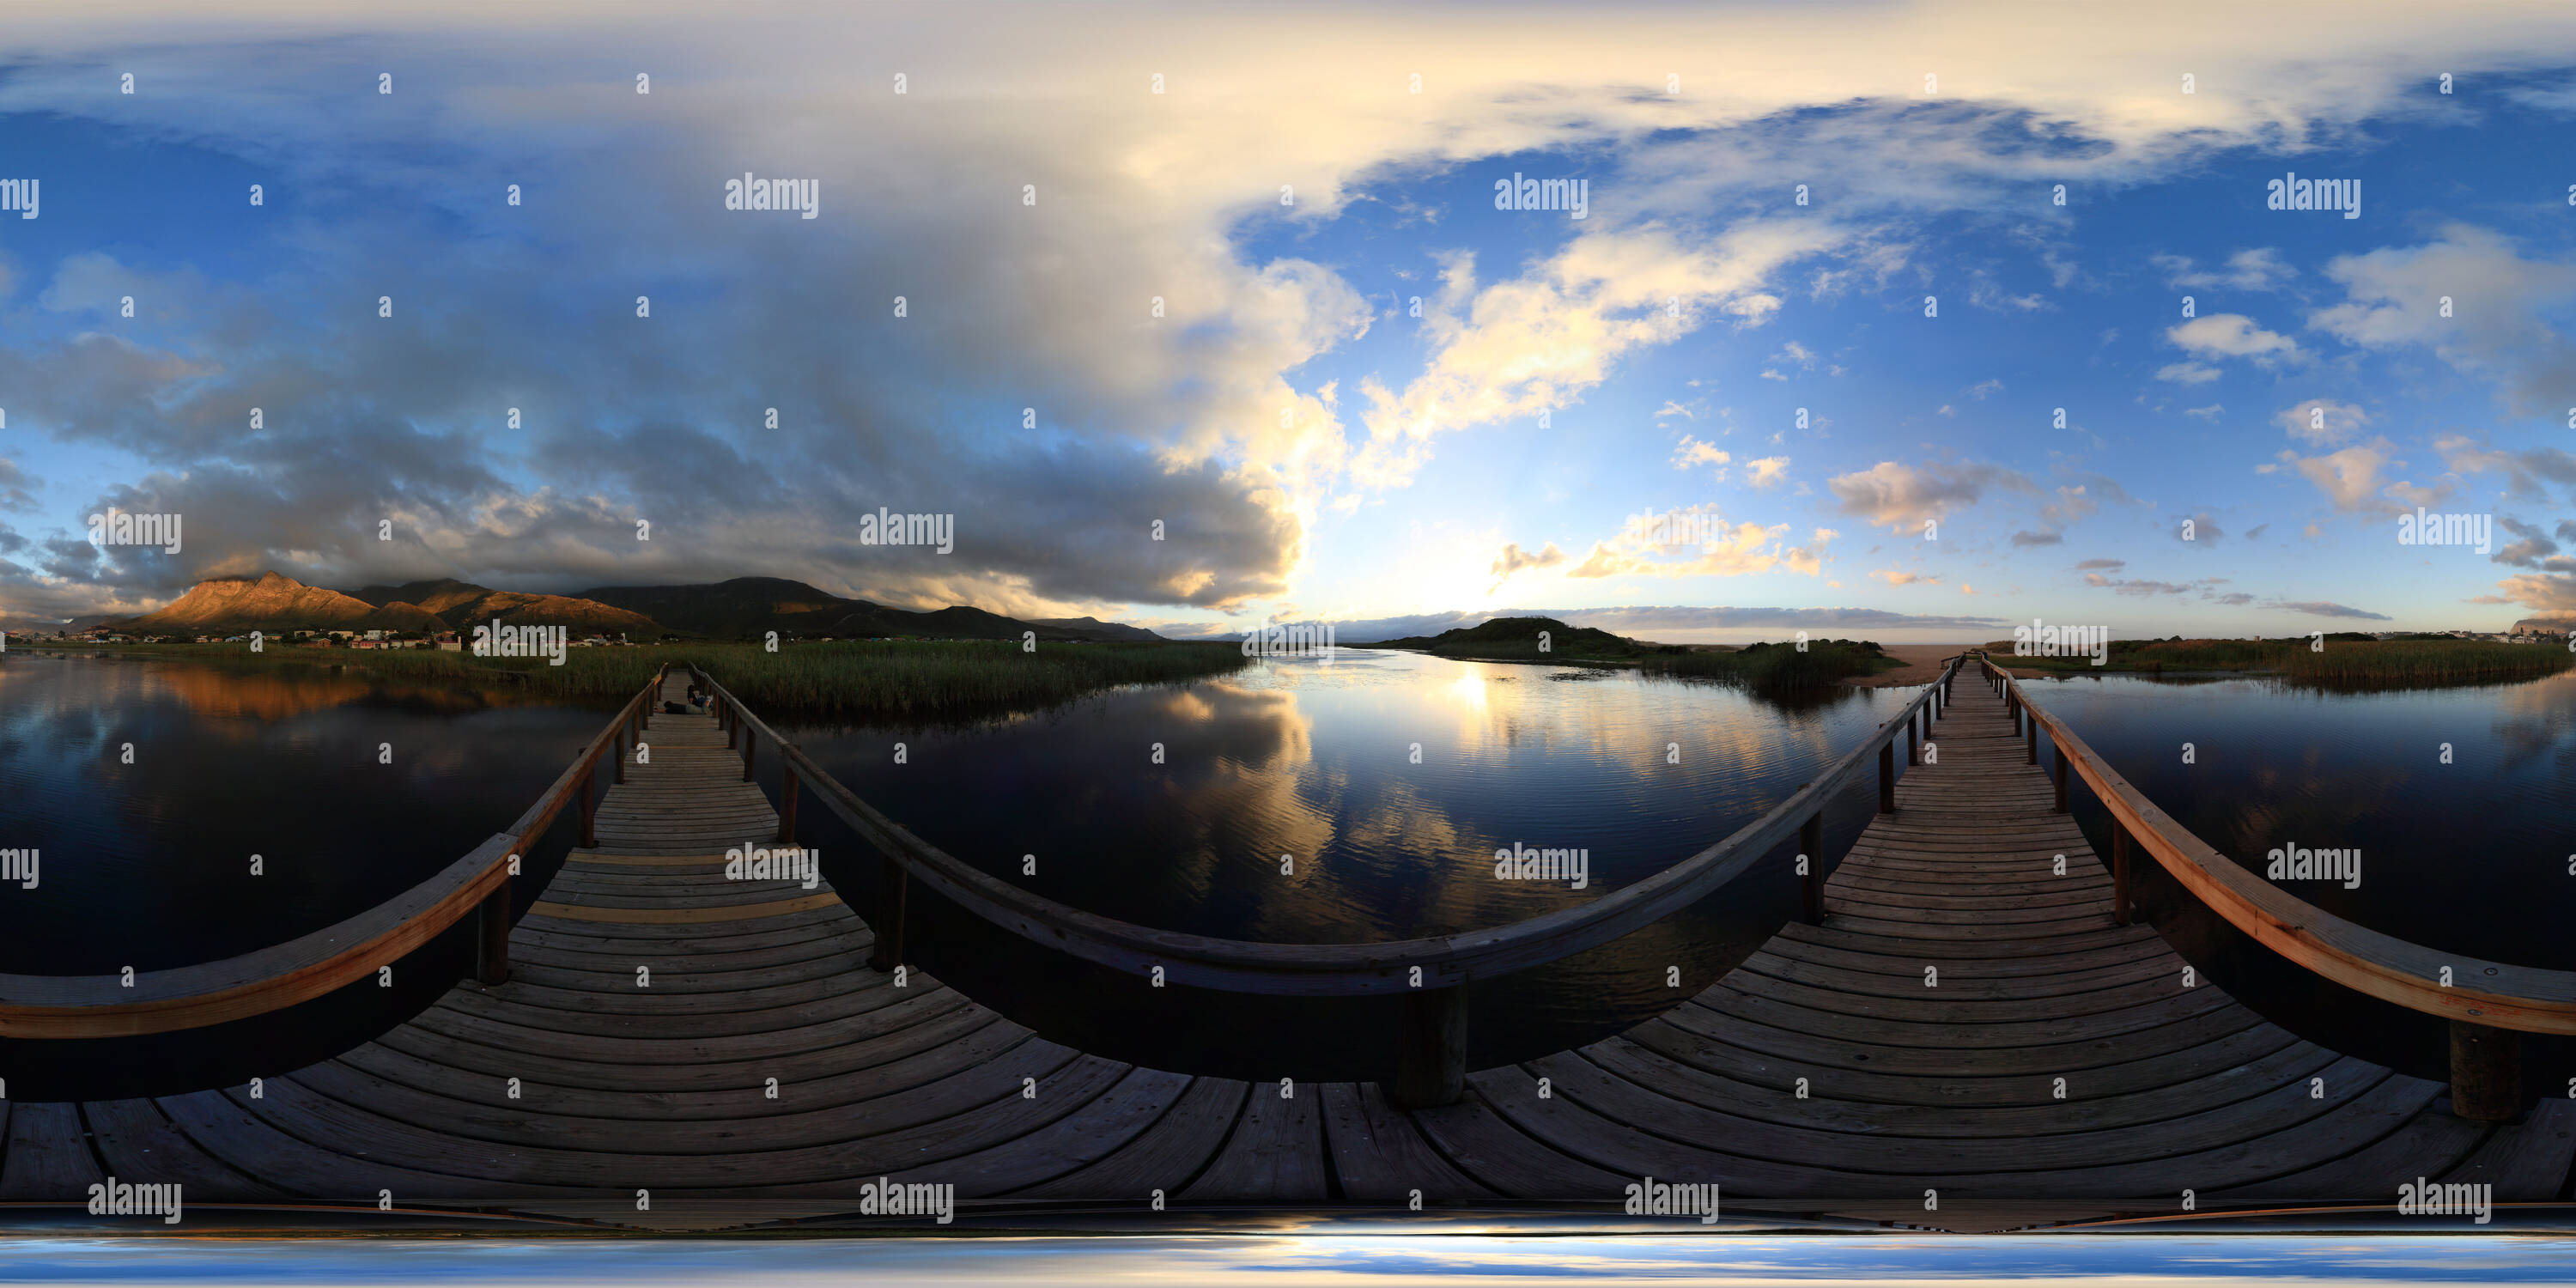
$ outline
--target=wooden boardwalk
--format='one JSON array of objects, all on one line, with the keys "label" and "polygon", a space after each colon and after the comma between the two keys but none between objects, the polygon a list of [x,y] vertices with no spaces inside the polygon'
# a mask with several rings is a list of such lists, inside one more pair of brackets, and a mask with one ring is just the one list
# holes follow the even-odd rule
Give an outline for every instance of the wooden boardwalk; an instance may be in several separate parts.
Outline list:
[{"label": "wooden boardwalk", "polygon": [[869,1181],[949,1183],[962,1200],[1275,1205],[1542,1202],[1616,1203],[1636,1179],[1720,1182],[1729,1201],[1784,1200],[1935,1223],[1920,1200],[2083,1200],[2095,1209],[2175,1211],[2188,1188],[2200,1204],[2393,1199],[2413,1179],[2493,1181],[2497,1200],[2556,1197],[2576,1156],[2576,1103],[2553,1099],[2506,1127],[2452,1117],[2442,1087],[2320,1048],[2266,1022],[2207,982],[2184,987],[2185,964],[2145,924],[2113,925],[2110,883],[1987,687],[1965,682],[1934,731],[1938,763],[1914,768],[1829,882],[1827,923],[1790,926],[1727,977],[1663,1016],[1589,1047],[1471,1074],[1462,1103],[1409,1112],[1391,1109],[1376,1084],[1256,1084],[1134,1067],[1050,1043],[916,971],[902,984],[867,965],[872,932],[826,885],[725,880],[722,851],[774,835],[778,820],[712,716],[655,716],[650,762],[606,794],[594,848],[577,850],[511,938],[512,978],[497,987],[466,981],[413,1020],[338,1058],[247,1086],[120,1102],[8,1103],[0,1200],[74,1202],[99,1177],[184,1183],[189,1202],[282,1201],[494,1206],[676,1226],[739,1224],[850,1208]]}]

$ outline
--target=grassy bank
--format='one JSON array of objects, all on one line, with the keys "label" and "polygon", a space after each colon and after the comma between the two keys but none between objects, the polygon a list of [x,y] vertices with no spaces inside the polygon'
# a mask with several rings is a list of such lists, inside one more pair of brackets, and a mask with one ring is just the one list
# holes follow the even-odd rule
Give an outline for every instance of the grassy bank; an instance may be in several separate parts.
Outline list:
[{"label": "grassy bank", "polygon": [[1648,656],[1639,663],[1647,673],[1720,679],[1759,689],[1774,690],[1829,687],[1849,677],[1869,675],[1904,665],[1886,656],[1876,642],[1839,640],[1811,641],[1803,652],[1792,644],[1758,643],[1739,650],[1665,650]]},{"label": "grassy bank", "polygon": [[1190,680],[1234,670],[1248,661],[1232,644],[1169,642],[1042,644],[1025,654],[1017,643],[976,641],[850,641],[792,644],[773,654],[752,643],[700,643],[622,648],[570,649],[560,668],[540,658],[479,658],[462,652],[274,648],[254,655],[242,644],[104,646],[114,653],[257,667],[339,666],[401,682],[509,685],[516,692],[571,700],[624,699],[645,683],[664,662],[695,662],[764,717],[793,715],[859,719],[946,719],[1049,706],[1120,684]]},{"label": "grassy bank", "polygon": [[2337,685],[2402,685],[2537,677],[2569,669],[2576,661],[2561,643],[2510,644],[2439,637],[2384,640],[2328,636],[2320,652],[2309,638],[2274,640],[2111,640],[2105,665],[2093,666],[2089,657],[2049,658],[2011,656],[2009,640],[1988,645],[1999,663],[2015,669],[2055,674],[2114,671],[2143,673],[2216,671],[2278,674],[2294,679]]}]

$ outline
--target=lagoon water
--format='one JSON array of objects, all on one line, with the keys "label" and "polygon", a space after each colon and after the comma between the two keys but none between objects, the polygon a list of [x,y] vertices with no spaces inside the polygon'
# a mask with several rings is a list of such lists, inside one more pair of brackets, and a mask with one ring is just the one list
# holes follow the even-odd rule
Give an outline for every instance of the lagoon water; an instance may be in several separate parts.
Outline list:
[{"label": "lagoon water", "polygon": [[[1714,684],[1576,667],[1493,664],[1343,650],[1332,660],[1273,661],[1193,684],[1115,690],[1057,710],[941,727],[779,725],[845,783],[932,844],[1065,903],[1153,927],[1273,942],[1370,942],[1496,926],[1602,897],[1721,840],[1809,780],[1914,695],[1912,690],[1845,690],[1780,703]],[[73,973],[173,965],[251,950],[350,915],[432,874],[514,819],[597,729],[605,711],[515,702],[507,695],[381,685],[355,674],[10,654],[0,668],[0,845],[42,848],[40,888],[0,887],[0,972]],[[2365,850],[2362,884],[2298,883],[2300,896],[2393,935],[2527,965],[2576,968],[2566,924],[2576,905],[2576,675],[2533,682],[2382,694],[2327,694],[2255,678],[2203,683],[2093,676],[2036,690],[2142,789],[2220,849],[2243,860],[2284,842]],[[1049,1036],[1120,1058],[1234,1076],[1375,1076],[1394,1013],[1379,1005],[1186,997],[1042,953],[915,895],[912,956],[940,977]],[[1478,1061],[1521,1058],[1613,1032],[1706,985],[1795,912],[1796,889],[1785,850],[1701,906],[1606,948],[1476,989],[1472,1035]],[[863,916],[872,909],[874,856],[809,799],[806,837]],[[314,1043],[361,1041],[433,996],[439,963],[425,962],[401,997],[348,999]],[[1496,880],[1494,851],[1518,845],[1586,850],[1588,885]],[[1829,815],[1828,852],[1839,854],[1871,817],[1867,777]],[[2099,809],[2078,804],[2098,847],[2108,848]]]}]

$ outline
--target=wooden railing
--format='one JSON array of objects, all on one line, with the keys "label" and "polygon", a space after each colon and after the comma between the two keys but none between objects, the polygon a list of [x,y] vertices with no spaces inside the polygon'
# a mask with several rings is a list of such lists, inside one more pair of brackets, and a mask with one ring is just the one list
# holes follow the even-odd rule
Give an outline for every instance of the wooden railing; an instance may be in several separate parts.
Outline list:
[{"label": "wooden railing", "polygon": [[470,915],[478,916],[477,976],[489,984],[505,981],[512,877],[521,867],[522,857],[569,804],[578,804],[584,845],[593,843],[591,786],[601,758],[609,758],[616,781],[623,781],[625,753],[649,722],[667,664],[516,822],[440,872],[390,901],[311,934],[241,956],[169,970],[137,972],[129,985],[121,975],[87,976],[0,975],[0,1037],[66,1039],[129,1036],[195,1028],[264,1014],[326,994],[375,974]]},{"label": "wooden railing", "polygon": [[1807,918],[1823,919],[1822,813],[1829,801],[1877,761],[1880,812],[1894,812],[1896,738],[1909,733],[1908,764],[1919,762],[1924,739],[1965,659],[1949,659],[1939,679],[1817,779],[1726,839],[1652,876],[1582,905],[1494,929],[1376,944],[1272,945],[1139,927],[1058,903],[969,865],[912,835],[844,787],[702,670],[690,671],[709,694],[750,779],[759,744],[771,744],[783,763],[780,839],[791,839],[800,784],[884,856],[872,965],[887,971],[904,960],[908,887],[914,880],[981,919],[1038,944],[1126,973],[1219,991],[1282,996],[1403,995],[1408,999],[1391,1098],[1406,1107],[1450,1103],[1462,1093],[1466,1056],[1465,985],[1549,963],[1623,937],[1708,897],[1795,835]]},{"label": "wooden railing", "polygon": [[2058,810],[2065,811],[2069,768],[2090,786],[2112,815],[2116,920],[2129,921],[2129,850],[2140,845],[2199,902],[2282,957],[2325,979],[2378,999],[2449,1020],[2453,1102],[2461,1116],[2493,1120],[2513,1117],[2522,1110],[2518,1032],[2576,1036],[2576,972],[2523,967],[2429,949],[2358,925],[2300,900],[2219,853],[2153,804],[2067,727],[2033,702],[2010,673],[1980,652],[1983,675],[2005,699],[2036,765],[2038,732],[2045,728],[2054,746]]}]

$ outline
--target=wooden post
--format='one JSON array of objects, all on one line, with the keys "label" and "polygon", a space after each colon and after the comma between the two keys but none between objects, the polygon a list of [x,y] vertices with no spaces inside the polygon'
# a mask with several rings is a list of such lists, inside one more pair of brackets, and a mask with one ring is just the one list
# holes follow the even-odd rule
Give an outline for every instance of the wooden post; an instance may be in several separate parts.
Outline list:
[{"label": "wooden post", "polygon": [[2450,1071],[2453,1113],[2460,1118],[2500,1123],[2518,1117],[2524,1107],[2521,1091],[2521,1034],[2455,1018],[2449,1022]]},{"label": "wooden post", "polygon": [[908,890],[908,874],[892,857],[882,857],[879,878],[880,902],[877,919],[872,928],[876,938],[869,962],[871,969],[890,974],[902,961],[905,947],[904,936]]},{"label": "wooden post", "polygon": [[1896,778],[1894,759],[1894,743],[1892,738],[1879,749],[1878,763],[1879,773],[1879,814],[1894,813],[1896,809],[1895,800]]},{"label": "wooden post", "polygon": [[722,721],[727,734],[726,749],[736,749],[740,726],[738,719],[730,703],[724,709]]},{"label": "wooden post", "polygon": [[783,782],[781,804],[779,812],[780,823],[777,840],[783,843],[794,841],[798,793],[798,776],[790,763],[783,770]]},{"label": "wooden post", "polygon": [[2036,720],[2025,709],[2024,728],[2026,744],[2026,764],[2037,765]]},{"label": "wooden post", "polygon": [[1466,1068],[1468,1007],[1464,985],[1409,992],[1400,1022],[1397,1076],[1387,1091],[1390,1104],[1399,1109],[1420,1109],[1456,1103],[1462,1098]]},{"label": "wooden post", "polygon": [[502,883],[477,906],[477,931],[476,978],[485,985],[498,985],[507,981],[509,974],[508,940],[510,929],[509,917],[511,894],[511,881],[506,876]]},{"label": "wooden post", "polygon": [[754,778],[754,767],[756,756],[756,738],[746,733],[742,741],[743,763],[742,782],[752,782]]},{"label": "wooden post", "polygon": [[1801,826],[1799,836],[1800,851],[1807,859],[1807,872],[1801,877],[1803,911],[1807,924],[1822,924],[1827,916],[1824,899],[1824,876],[1822,870],[1822,818],[1820,810],[1808,818]]},{"label": "wooden post", "polygon": [[623,784],[625,780],[625,768],[629,743],[629,725],[622,720],[618,728],[618,735],[611,753],[613,758],[612,773],[612,784]]},{"label": "wooden post", "polygon": [[2112,825],[2113,842],[2114,916],[2115,925],[2125,926],[2130,924],[2129,869],[2131,842],[2127,828],[2115,818]]},{"label": "wooden post", "polygon": [[2053,746],[2054,763],[2055,797],[2053,812],[2063,814],[2068,812],[2068,790],[2069,768],[2063,746]]},{"label": "wooden post", "polygon": [[595,769],[586,770],[576,790],[580,805],[581,830],[580,834],[581,844],[586,847],[594,847],[596,843],[594,824],[595,807],[591,797]]}]

